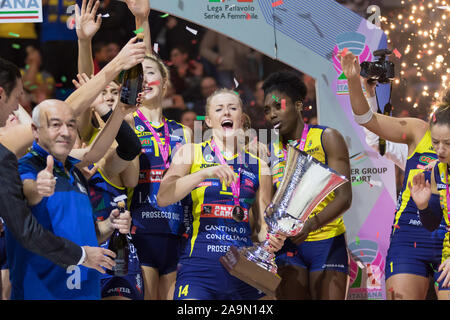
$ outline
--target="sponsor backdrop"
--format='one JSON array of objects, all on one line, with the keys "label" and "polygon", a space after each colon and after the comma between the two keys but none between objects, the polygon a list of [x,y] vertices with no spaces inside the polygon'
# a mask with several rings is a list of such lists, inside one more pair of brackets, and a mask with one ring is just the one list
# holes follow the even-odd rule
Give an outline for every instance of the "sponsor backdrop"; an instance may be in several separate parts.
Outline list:
[{"label": "sponsor backdrop", "polygon": [[0,0],[0,23],[19,23],[42,22],[42,0]]},{"label": "sponsor backdrop", "polygon": [[[188,20],[226,35],[273,58],[281,61],[315,78],[317,95],[319,123],[338,129],[347,141],[351,158],[353,199],[352,208],[343,216],[347,230],[347,241],[351,255],[348,299],[385,299],[384,276],[384,268],[395,204],[395,177],[393,164],[381,157],[366,145],[363,131],[353,120],[348,93],[347,82],[336,54],[340,50],[347,48],[359,57],[360,61],[373,61],[373,51],[386,47],[386,38],[383,32],[359,16],[332,0],[179,0],[152,0],[152,8]],[[389,99],[389,85],[384,85],[377,89],[378,100],[382,109]],[[185,30],[195,34],[195,30]]]}]

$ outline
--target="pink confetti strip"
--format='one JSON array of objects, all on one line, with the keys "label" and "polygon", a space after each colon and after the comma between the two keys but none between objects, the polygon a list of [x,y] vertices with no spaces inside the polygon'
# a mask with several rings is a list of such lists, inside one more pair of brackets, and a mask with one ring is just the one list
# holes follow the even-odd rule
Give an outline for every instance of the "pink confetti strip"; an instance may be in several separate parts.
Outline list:
[{"label": "pink confetti strip", "polygon": [[286,110],[286,101],[287,100],[283,99],[281,101],[281,106],[282,110]]},{"label": "pink confetti strip", "polygon": [[393,51],[394,55],[399,59],[402,57],[401,53],[395,48]]}]

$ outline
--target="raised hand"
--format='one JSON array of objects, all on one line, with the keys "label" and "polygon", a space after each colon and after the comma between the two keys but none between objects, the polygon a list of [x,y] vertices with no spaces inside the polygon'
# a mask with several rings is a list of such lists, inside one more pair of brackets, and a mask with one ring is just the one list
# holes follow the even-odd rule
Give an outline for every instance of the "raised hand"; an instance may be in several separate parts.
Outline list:
[{"label": "raised hand", "polygon": [[127,70],[138,64],[143,62],[145,57],[145,52],[146,48],[144,42],[136,42],[138,37],[134,37],[128,41],[128,42],[117,55],[113,60],[113,61],[117,62],[121,66],[123,70]]},{"label": "raised hand", "polygon": [[150,12],[150,1],[148,0],[127,0],[125,1],[129,9],[133,14],[135,17],[140,18],[147,18]]},{"label": "raised hand", "polygon": [[82,3],[81,11],[77,4],[75,7],[76,32],[79,40],[91,40],[92,38],[100,28],[102,19],[101,14],[97,15],[97,19],[95,20],[97,10],[100,4],[100,1],[96,0],[95,4],[93,5],[94,0],[89,0],[86,6],[86,0],[83,0]]},{"label": "raised hand", "polygon": [[425,177],[424,173],[419,173],[412,178],[412,185],[410,180],[408,183],[408,186],[410,190],[411,196],[416,204],[419,210],[427,209],[429,200],[431,196],[431,186],[429,181],[425,181]]},{"label": "raised hand", "polygon": [[47,155],[47,164],[46,168],[38,173],[36,181],[37,189],[39,195],[43,197],[49,197],[54,194],[55,189],[56,181],[53,174],[54,159],[51,155]]},{"label": "raised hand", "polygon": [[78,89],[82,86],[86,84],[90,79],[85,73],[81,73],[83,74],[77,74],[77,79],[79,80],[72,79],[72,83],[73,83],[76,89]]},{"label": "raised hand", "polygon": [[341,59],[341,63],[342,69],[347,79],[358,77],[359,79],[361,68],[358,59],[351,51],[347,51],[345,54],[341,53],[340,52]]}]

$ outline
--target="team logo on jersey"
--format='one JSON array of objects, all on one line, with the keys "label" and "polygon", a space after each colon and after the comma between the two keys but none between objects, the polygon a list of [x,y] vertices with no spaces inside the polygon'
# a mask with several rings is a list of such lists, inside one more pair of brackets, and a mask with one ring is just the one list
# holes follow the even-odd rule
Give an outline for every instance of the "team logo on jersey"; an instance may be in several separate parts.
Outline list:
[{"label": "team logo on jersey", "polygon": [[172,135],[171,133],[170,137],[171,141],[177,142],[181,142],[183,139],[183,138],[177,135]]},{"label": "team logo on jersey", "polygon": [[207,154],[204,158],[205,158],[205,161],[209,162],[213,162],[214,158],[211,154]]},{"label": "team logo on jersey", "polygon": [[136,127],[136,131],[137,130],[140,132],[144,132],[145,130],[145,128],[141,125],[137,125]]}]

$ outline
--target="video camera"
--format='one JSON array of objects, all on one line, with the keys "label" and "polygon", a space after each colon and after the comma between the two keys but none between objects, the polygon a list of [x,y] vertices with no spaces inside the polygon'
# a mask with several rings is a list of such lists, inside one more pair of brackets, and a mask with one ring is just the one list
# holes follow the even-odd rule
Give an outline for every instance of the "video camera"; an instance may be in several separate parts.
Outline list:
[{"label": "video camera", "polygon": [[373,55],[380,58],[376,61],[372,62],[365,61],[360,64],[361,68],[360,75],[365,78],[378,81],[380,83],[390,83],[395,77],[394,67],[394,63],[386,60],[386,55],[392,54],[392,51],[388,49],[381,49],[373,52]]}]

